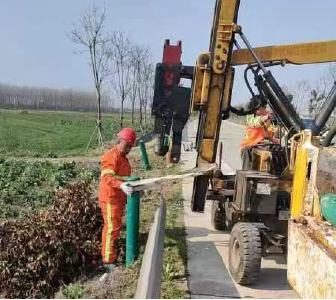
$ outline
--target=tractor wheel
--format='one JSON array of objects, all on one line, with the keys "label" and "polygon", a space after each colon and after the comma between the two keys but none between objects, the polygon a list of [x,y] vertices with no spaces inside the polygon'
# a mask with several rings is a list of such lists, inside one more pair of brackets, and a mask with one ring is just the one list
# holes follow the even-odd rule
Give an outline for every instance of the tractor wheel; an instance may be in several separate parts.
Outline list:
[{"label": "tractor wheel", "polygon": [[249,285],[253,283],[258,277],[260,272],[261,264],[262,251],[261,238],[259,230],[256,226],[250,223],[237,223],[233,228],[231,233],[229,247],[229,266],[230,272],[233,278],[238,284],[245,285]]},{"label": "tractor wheel", "polygon": [[211,217],[211,223],[215,230],[224,230],[226,229],[226,225],[225,221],[226,217],[224,208],[219,201],[214,200],[213,202],[212,200]]}]

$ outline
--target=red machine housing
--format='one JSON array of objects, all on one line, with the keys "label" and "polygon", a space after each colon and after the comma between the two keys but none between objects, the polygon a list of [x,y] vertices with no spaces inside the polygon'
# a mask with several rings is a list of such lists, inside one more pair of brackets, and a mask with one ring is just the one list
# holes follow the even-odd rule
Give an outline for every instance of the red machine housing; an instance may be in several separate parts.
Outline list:
[{"label": "red machine housing", "polygon": [[192,79],[193,77],[194,67],[183,66],[181,62],[182,48],[182,42],[180,41],[175,45],[170,45],[170,41],[165,39],[162,62],[156,65],[155,82],[154,95],[152,109],[152,114],[155,118],[154,131],[157,137],[157,143],[155,149],[156,154],[163,156],[167,154],[169,145],[165,142],[167,134],[171,136],[172,145],[170,154],[173,162],[176,163],[180,160],[180,153],[183,129],[188,119],[189,115],[190,99],[191,89],[181,86],[180,82],[181,78]]}]

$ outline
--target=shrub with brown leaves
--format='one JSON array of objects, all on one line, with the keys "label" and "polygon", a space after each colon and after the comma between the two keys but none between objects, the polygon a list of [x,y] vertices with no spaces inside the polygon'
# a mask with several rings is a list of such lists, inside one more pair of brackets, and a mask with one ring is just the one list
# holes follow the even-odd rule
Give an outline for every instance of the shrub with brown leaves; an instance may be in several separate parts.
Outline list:
[{"label": "shrub with brown leaves", "polygon": [[82,271],[97,264],[97,257],[99,256],[102,219],[97,199],[93,196],[89,182],[79,182],[71,184],[57,192],[56,199],[52,209],[26,219],[6,221],[0,225],[0,293],[4,293],[5,297],[16,298],[39,298],[51,297],[61,284],[69,282]]}]

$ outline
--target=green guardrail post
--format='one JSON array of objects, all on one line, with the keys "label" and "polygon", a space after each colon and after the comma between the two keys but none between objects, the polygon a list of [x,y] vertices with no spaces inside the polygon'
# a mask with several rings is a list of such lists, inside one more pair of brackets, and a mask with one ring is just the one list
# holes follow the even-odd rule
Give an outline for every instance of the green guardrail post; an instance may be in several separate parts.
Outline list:
[{"label": "green guardrail post", "polygon": [[139,143],[140,150],[141,156],[142,161],[144,169],[146,170],[150,170],[151,168],[148,157],[144,141],[140,140]]},{"label": "green guardrail post", "polygon": [[[128,196],[127,197],[127,206],[126,229],[126,267],[130,266],[137,258],[139,249],[138,243],[139,237],[139,229],[140,207],[140,192],[135,192]],[[136,176],[132,176],[126,181],[135,181],[141,179]]]},{"label": "green guardrail post", "polygon": [[169,136],[165,136],[164,141],[164,146],[169,147],[169,140],[170,140]]}]

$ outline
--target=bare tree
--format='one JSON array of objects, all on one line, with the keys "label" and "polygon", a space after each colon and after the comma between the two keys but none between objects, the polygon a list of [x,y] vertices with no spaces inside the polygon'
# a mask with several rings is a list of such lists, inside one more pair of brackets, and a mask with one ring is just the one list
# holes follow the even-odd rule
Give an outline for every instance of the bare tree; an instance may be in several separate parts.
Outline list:
[{"label": "bare tree", "polygon": [[144,66],[143,75],[144,73],[144,81],[143,79],[144,85],[144,97],[142,103],[143,103],[144,119],[145,125],[147,122],[147,109],[150,104],[151,106],[151,101],[153,97],[154,88],[153,83],[154,85],[154,67],[151,61],[149,59]]},{"label": "bare tree", "polygon": [[152,99],[153,87],[154,66],[151,61],[151,57],[148,49],[146,49],[145,54],[142,60],[141,67],[139,75],[138,95],[139,101],[139,120],[141,132],[145,128],[143,127],[144,123],[142,122],[146,121],[147,115],[146,117],[147,107],[148,103],[150,103],[150,99]]},{"label": "bare tree", "polygon": [[95,133],[98,132],[98,142],[101,146],[103,144],[102,131],[101,108],[101,92],[102,84],[110,74],[110,71],[108,61],[109,57],[108,52],[108,38],[104,32],[104,27],[106,19],[106,8],[100,9],[94,5],[92,7],[88,8],[80,18],[78,24],[74,24],[74,28],[69,35],[70,39],[75,43],[80,45],[85,50],[77,51],[77,53],[89,53],[89,63],[93,77],[94,85],[96,90],[97,110],[97,124],[88,144],[87,148],[88,148]]},{"label": "bare tree", "polygon": [[328,86],[327,79],[324,77],[317,80],[314,89],[311,90],[311,96],[309,100],[309,106],[308,110],[311,117],[315,117],[317,115],[321,108],[327,95],[328,90]]},{"label": "bare tree", "polygon": [[328,82],[328,86],[331,85],[333,85],[336,80],[336,63],[333,63],[328,65],[327,74]]},{"label": "bare tree", "polygon": [[111,81],[113,90],[114,90],[116,98],[120,101],[120,127],[123,127],[124,113],[124,108],[125,102],[131,90],[131,55],[132,45],[130,39],[122,32],[115,32],[110,36],[109,56],[110,62],[112,66],[115,71],[114,75]]},{"label": "bare tree", "polygon": [[130,59],[131,67],[131,81],[130,92],[129,96],[131,103],[131,116],[132,124],[134,127],[135,119],[135,113],[136,103],[138,99],[139,101],[139,86],[141,83],[141,74],[143,62],[147,55],[148,49],[149,48],[144,48],[140,46],[137,45],[132,48],[131,55],[131,61]]},{"label": "bare tree", "polygon": [[134,116],[135,112],[135,105],[137,97],[137,93],[138,87],[137,88],[138,83],[137,78],[137,68],[138,62],[136,54],[134,50],[134,48],[132,52],[131,65],[131,75],[132,73],[130,91],[129,96],[131,104],[131,122],[133,127],[135,124],[135,120]]},{"label": "bare tree", "polygon": [[302,114],[308,110],[308,103],[310,95],[310,89],[309,82],[306,80],[300,80],[291,85],[285,85],[281,86],[283,91],[294,107],[296,111],[300,114]]},{"label": "bare tree", "polygon": [[309,98],[309,92],[310,88],[308,80],[298,80],[294,85],[293,90],[292,88],[293,100],[293,104],[297,112],[300,114],[307,110],[307,106]]}]

